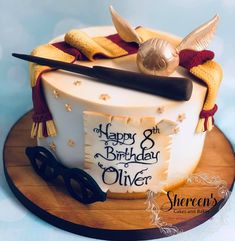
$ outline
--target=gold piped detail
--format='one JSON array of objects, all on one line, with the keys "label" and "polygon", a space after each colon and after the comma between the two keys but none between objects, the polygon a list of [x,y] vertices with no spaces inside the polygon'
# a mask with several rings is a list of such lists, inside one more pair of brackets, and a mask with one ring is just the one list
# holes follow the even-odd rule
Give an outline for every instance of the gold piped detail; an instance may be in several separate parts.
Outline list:
[{"label": "gold piped detail", "polygon": [[67,112],[71,112],[72,110],[72,106],[69,104],[65,104],[65,109]]},{"label": "gold piped detail", "polygon": [[177,127],[173,129],[174,134],[178,134],[180,130],[180,129],[181,128]]},{"label": "gold piped detail", "polygon": [[179,122],[183,122],[186,118],[186,117],[185,113],[182,113],[178,115],[177,120]]},{"label": "gold piped detail", "polygon": [[99,100],[100,99],[105,101],[110,99],[111,97],[107,94],[102,94],[99,96]]},{"label": "gold piped detail", "polygon": [[82,82],[78,80],[76,80],[72,83],[76,86],[80,86]]},{"label": "gold piped detail", "polygon": [[75,141],[74,141],[71,139],[69,139],[67,144],[68,144],[69,147],[74,147],[75,145]]},{"label": "gold piped detail", "polygon": [[165,111],[165,107],[163,106],[159,106],[156,110],[157,113],[161,114]]},{"label": "gold piped detail", "polygon": [[56,149],[56,144],[53,142],[52,141],[49,145],[50,150],[54,151],[55,153]]},{"label": "gold piped detail", "polygon": [[55,99],[58,99],[59,97],[59,92],[58,91],[54,89],[53,91],[53,95]]}]

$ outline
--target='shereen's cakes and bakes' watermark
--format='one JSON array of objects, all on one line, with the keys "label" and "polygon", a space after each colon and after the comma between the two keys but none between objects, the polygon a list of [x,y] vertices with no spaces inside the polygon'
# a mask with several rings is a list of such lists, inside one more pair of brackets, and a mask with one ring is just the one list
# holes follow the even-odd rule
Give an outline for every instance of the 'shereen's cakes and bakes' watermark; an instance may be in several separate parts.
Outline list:
[{"label": "'shereen's cakes and bakes' watermark", "polygon": [[148,195],[146,203],[147,205],[146,211],[150,212],[151,216],[151,223],[160,229],[160,232],[166,236],[170,236],[174,235],[183,231],[177,226],[164,221],[161,217],[161,212],[170,212],[174,215],[180,214],[183,215],[199,215],[204,213],[216,206],[219,205],[217,209],[221,209],[228,199],[231,193],[227,186],[226,181],[221,179],[219,176],[211,176],[206,173],[201,172],[192,174],[187,178],[186,183],[191,184],[205,185],[213,188],[210,193],[206,193],[202,196],[196,196],[194,192],[188,195],[183,194],[178,194],[177,191],[169,191],[165,193],[166,201],[162,203],[158,202],[158,197],[159,193],[157,194],[151,191],[148,191]]}]

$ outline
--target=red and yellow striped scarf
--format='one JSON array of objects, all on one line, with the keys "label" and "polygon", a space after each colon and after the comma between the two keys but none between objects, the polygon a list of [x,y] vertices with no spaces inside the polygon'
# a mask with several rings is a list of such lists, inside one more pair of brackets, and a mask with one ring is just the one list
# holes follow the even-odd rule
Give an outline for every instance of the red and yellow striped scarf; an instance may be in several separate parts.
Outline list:
[{"label": "red and yellow striped scarf", "polygon": [[[73,44],[69,45],[65,41],[51,44],[41,45],[32,51],[32,55],[63,61],[71,63],[77,60],[83,60],[88,59],[92,61],[97,58],[115,58],[136,53],[138,49],[138,45],[134,43],[126,43],[116,34],[104,37],[96,37],[92,38],[79,30],[74,30],[65,35],[65,40],[71,42],[70,37],[74,39]],[[208,86],[207,96],[205,100],[203,108],[200,114],[196,132],[201,132],[212,129],[214,122],[213,116],[217,109],[215,102],[220,83],[222,79],[222,70],[219,64],[212,60],[214,56],[213,52],[207,50],[203,51],[183,50],[180,54],[180,65],[188,69],[190,73],[202,80]],[[47,105],[43,91],[41,78],[43,73],[54,70],[52,68],[31,63],[30,66],[30,76],[32,89],[33,109],[33,124],[31,133],[31,137],[36,137],[41,138],[56,135],[56,127],[49,109]],[[144,28],[140,27],[135,29],[144,41],[151,38],[156,37],[169,41],[173,46],[177,46],[182,39],[174,37],[161,32],[154,32]]]}]

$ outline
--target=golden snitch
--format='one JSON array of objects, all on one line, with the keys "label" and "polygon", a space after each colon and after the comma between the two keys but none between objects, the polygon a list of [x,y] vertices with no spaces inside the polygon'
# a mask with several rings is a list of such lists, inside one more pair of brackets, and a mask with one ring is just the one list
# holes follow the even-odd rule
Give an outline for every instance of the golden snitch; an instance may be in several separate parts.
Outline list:
[{"label": "golden snitch", "polygon": [[148,74],[164,76],[168,76],[173,73],[179,64],[179,52],[184,49],[190,49],[199,51],[203,50],[207,48],[209,43],[214,35],[220,18],[216,15],[210,20],[194,30],[183,39],[177,47],[174,47],[172,44],[165,40],[157,38],[152,38],[144,42],[132,26],[116,12],[112,6],[110,6],[110,10],[112,17],[113,23],[120,37],[126,42],[135,42],[139,44],[139,49],[137,53],[137,57],[136,62],[138,67],[141,72]]}]

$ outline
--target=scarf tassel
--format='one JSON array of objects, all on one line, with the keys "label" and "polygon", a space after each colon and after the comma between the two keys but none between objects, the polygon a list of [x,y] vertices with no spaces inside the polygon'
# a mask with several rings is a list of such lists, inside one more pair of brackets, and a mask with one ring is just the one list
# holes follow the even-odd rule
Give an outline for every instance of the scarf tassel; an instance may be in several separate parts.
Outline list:
[{"label": "scarf tassel", "polygon": [[33,122],[32,128],[31,131],[31,138],[37,137],[38,138],[42,138],[50,136],[56,136],[57,133],[56,130],[55,124],[53,120],[46,120],[48,121],[37,122]]},{"label": "scarf tassel", "polygon": [[[37,81],[36,85],[32,87],[32,95],[34,108],[34,112],[32,117],[33,121],[33,123],[31,131],[31,137],[34,138],[34,137],[41,138],[51,136],[56,136],[57,133],[55,124],[53,120],[52,114],[51,114],[46,102],[46,101],[42,88],[41,81]],[[38,77],[41,78],[41,76]]]},{"label": "scarf tassel", "polygon": [[217,105],[215,104],[213,108],[210,110],[202,110],[199,117],[200,118],[197,126],[196,131],[198,133],[208,131],[206,130],[211,131],[214,125],[214,117],[213,117],[215,113],[218,109]]}]

